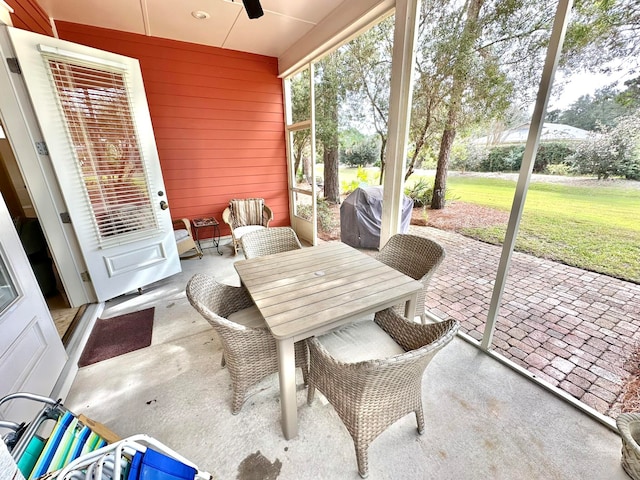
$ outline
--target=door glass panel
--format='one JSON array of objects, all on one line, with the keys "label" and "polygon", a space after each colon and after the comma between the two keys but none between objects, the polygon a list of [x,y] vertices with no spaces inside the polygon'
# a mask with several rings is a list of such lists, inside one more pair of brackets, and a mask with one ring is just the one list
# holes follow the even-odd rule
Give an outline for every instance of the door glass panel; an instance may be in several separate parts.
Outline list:
[{"label": "door glass panel", "polygon": [[3,257],[0,255],[0,313],[1,315],[4,311],[18,296],[16,289],[11,279]]},{"label": "door glass panel", "polygon": [[124,72],[45,55],[47,67],[58,98],[58,105],[66,122],[67,131],[74,149],[77,164],[83,176],[86,193],[93,212],[96,229],[101,241],[136,232],[155,231],[158,227],[147,186],[147,175],[141,153],[128,93],[127,80]]}]

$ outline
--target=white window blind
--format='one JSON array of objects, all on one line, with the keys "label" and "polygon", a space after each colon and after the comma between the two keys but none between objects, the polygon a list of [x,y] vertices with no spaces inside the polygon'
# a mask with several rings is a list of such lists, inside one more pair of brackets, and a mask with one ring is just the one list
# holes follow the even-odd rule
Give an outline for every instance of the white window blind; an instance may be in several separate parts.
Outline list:
[{"label": "white window blind", "polygon": [[142,156],[130,101],[126,72],[116,69],[43,53],[49,75],[57,95],[58,106],[64,119],[79,171],[82,177],[87,198],[100,244],[125,241],[127,237],[135,237],[158,230],[158,224],[151,200],[145,163]]}]

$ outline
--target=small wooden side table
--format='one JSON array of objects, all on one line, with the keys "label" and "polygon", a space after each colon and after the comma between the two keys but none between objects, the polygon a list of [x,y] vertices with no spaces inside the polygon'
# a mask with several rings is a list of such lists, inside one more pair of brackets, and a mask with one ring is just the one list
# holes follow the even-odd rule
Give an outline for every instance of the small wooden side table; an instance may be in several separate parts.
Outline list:
[{"label": "small wooden side table", "polygon": [[223,253],[219,250],[220,236],[219,222],[213,217],[205,217],[201,218],[192,219],[191,221],[194,231],[196,242],[202,251],[203,248],[200,243],[199,234],[199,230],[202,228],[206,228],[213,227],[212,243],[212,247],[204,247],[207,248],[211,248],[215,247],[219,255]]}]

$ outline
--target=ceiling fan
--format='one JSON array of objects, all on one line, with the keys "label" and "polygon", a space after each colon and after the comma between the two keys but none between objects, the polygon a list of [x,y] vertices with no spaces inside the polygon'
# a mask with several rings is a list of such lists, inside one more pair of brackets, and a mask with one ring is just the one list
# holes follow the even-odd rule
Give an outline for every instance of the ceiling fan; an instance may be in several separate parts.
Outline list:
[{"label": "ceiling fan", "polygon": [[[259,0],[242,0],[249,19],[255,19],[261,17],[264,13]],[[230,0],[233,2],[236,0]]]}]

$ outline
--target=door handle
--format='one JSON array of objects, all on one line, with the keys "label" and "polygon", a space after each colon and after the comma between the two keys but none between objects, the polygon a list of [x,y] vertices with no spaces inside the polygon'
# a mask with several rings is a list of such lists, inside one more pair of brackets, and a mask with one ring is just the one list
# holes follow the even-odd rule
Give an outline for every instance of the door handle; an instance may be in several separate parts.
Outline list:
[{"label": "door handle", "polygon": [[169,207],[166,201],[162,200],[160,203],[160,208],[163,210],[165,210]]}]

